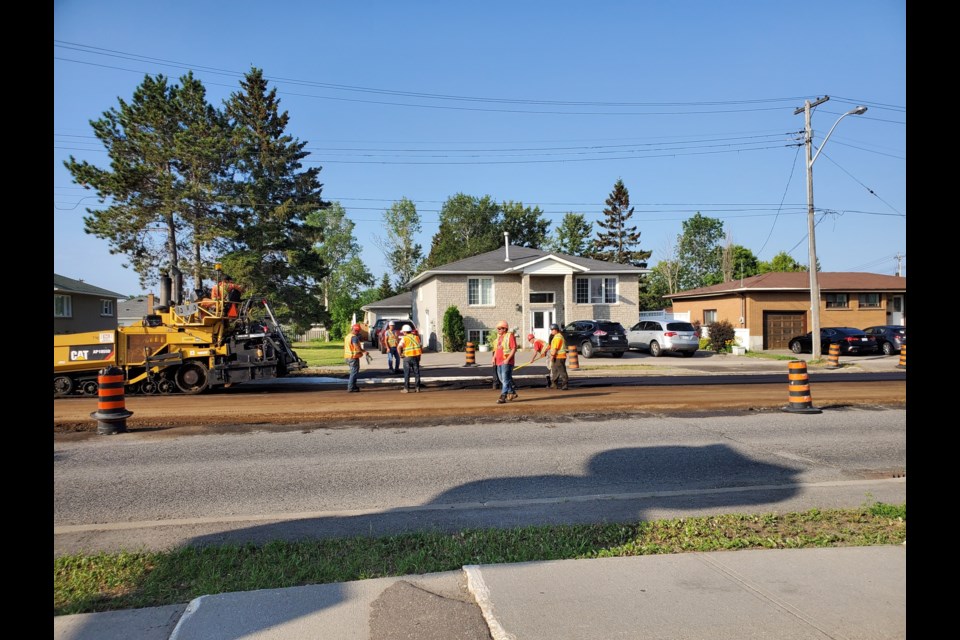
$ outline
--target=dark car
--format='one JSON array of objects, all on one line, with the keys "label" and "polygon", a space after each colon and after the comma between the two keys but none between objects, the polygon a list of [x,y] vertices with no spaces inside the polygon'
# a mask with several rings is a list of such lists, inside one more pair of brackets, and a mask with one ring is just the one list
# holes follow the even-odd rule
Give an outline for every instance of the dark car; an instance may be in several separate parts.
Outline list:
[{"label": "dark car", "polygon": [[370,338],[371,345],[375,346],[379,349],[381,353],[386,353],[387,349],[383,335],[384,330],[387,328],[389,322],[393,321],[395,324],[395,330],[398,334],[404,324],[409,324],[412,328],[416,328],[415,324],[410,319],[386,318],[382,318],[377,320],[371,329]]},{"label": "dark car", "polygon": [[[828,354],[830,345],[836,342],[840,347],[840,354],[866,354],[875,353],[880,349],[874,336],[868,335],[862,330],[850,327],[824,327],[820,329],[821,353]],[[791,338],[788,344],[790,349],[793,353],[810,353],[812,349],[812,331],[804,335]]]},{"label": "dark car", "polygon": [[586,358],[590,358],[597,354],[609,354],[614,357],[622,357],[628,348],[626,331],[620,323],[612,321],[598,320],[583,320],[572,322],[566,325],[561,332],[568,346],[572,345],[576,346],[579,354]]},{"label": "dark car", "polygon": [[900,325],[882,325],[865,328],[864,331],[868,336],[873,336],[876,340],[880,350],[886,355],[899,354],[903,345],[905,344],[905,327]]}]

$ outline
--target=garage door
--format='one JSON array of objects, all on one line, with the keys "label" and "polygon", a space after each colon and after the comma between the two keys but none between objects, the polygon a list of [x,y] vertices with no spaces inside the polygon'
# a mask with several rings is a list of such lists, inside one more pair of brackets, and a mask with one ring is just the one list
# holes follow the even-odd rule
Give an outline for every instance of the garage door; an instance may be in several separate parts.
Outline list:
[{"label": "garage door", "polygon": [[765,312],[763,341],[765,349],[787,349],[789,340],[793,337],[806,333],[805,322],[806,312]]}]

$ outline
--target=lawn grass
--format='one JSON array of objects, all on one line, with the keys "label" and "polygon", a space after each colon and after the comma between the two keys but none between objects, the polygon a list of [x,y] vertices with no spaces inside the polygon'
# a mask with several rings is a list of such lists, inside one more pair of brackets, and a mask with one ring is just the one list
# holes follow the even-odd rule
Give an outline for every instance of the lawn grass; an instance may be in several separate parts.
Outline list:
[{"label": "lawn grass", "polygon": [[305,542],[273,542],[262,546],[238,545],[199,548],[189,547],[166,552],[133,552],[68,555],[54,558],[54,616],[185,603],[201,595],[340,582],[456,570],[465,565],[732,550],[859,546],[898,544],[906,541],[906,506],[875,503],[852,509],[811,510],[797,513],[748,515],[738,514],[618,524],[543,526],[510,529],[466,530],[456,533],[421,533],[382,537],[361,537]]},{"label": "lawn grass", "polygon": [[296,342],[292,343],[292,347],[299,357],[306,361],[309,368],[319,368],[327,366],[344,366],[344,346],[342,342],[326,342],[318,340],[304,342]]}]

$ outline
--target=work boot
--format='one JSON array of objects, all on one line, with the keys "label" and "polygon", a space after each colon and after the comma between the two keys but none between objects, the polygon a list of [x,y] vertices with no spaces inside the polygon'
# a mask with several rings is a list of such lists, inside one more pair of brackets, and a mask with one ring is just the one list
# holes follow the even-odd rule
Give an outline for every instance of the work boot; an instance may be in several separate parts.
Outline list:
[{"label": "work boot", "polygon": [[405,388],[402,388],[401,391],[401,393],[409,393],[409,389]]},{"label": "work boot", "polygon": [[502,404],[506,403],[506,396],[502,395],[501,395],[497,401],[498,404]]},{"label": "work boot", "polygon": [[514,392],[515,393],[508,393],[506,396],[507,400],[511,401],[518,397],[518,394]]}]

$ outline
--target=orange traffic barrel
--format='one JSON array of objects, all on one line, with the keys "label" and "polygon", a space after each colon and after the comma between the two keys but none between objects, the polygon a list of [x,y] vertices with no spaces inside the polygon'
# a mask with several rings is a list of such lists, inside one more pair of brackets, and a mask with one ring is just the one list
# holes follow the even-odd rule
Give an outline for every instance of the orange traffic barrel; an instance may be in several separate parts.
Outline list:
[{"label": "orange traffic barrel", "polygon": [[475,355],[475,346],[473,342],[466,342],[466,361],[464,366],[476,366]]},{"label": "orange traffic barrel", "polygon": [[827,359],[827,363],[824,368],[829,369],[836,369],[840,368],[839,360],[840,348],[839,343],[831,343],[829,346],[829,350]]},{"label": "orange traffic barrel", "polygon": [[906,344],[904,343],[901,347],[899,362],[896,367],[900,369],[906,369]]},{"label": "orange traffic barrel", "polygon": [[567,369],[571,369],[578,370],[579,368],[578,357],[578,353],[576,345],[568,345],[567,350],[567,354],[566,363]]},{"label": "orange traffic barrel", "polygon": [[788,396],[789,404],[782,409],[787,412],[808,413],[822,413],[821,409],[813,408],[806,363],[800,359],[788,362]]},{"label": "orange traffic barrel", "polygon": [[126,431],[126,418],[133,414],[125,409],[124,383],[123,370],[117,367],[109,367],[98,371],[98,406],[97,411],[91,413],[91,417],[98,421],[97,433],[103,435],[110,435]]}]

